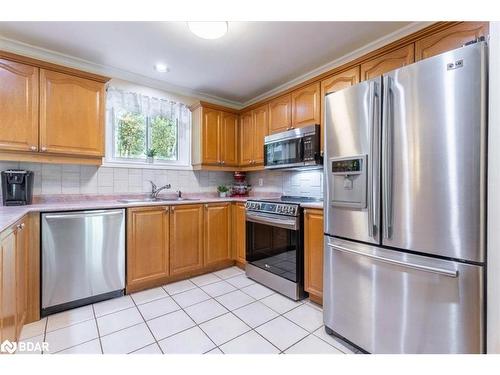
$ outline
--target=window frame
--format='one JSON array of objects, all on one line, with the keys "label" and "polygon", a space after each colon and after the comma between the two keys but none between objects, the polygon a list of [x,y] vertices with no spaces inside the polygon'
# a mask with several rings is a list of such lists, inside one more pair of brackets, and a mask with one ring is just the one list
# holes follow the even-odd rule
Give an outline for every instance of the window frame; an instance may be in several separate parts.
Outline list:
[{"label": "window frame", "polygon": [[[115,157],[116,137],[116,117],[114,108],[106,108],[105,125],[105,156],[103,160],[102,166],[113,167],[133,168],[156,169],[171,169],[192,170],[191,157],[191,139],[192,117],[189,118],[188,125],[184,128],[180,126],[179,119],[175,119],[177,127],[177,160],[158,159],[155,157],[153,163],[148,162],[146,156],[143,158],[137,158]],[[146,148],[150,140],[150,115],[144,115],[146,122]]]}]

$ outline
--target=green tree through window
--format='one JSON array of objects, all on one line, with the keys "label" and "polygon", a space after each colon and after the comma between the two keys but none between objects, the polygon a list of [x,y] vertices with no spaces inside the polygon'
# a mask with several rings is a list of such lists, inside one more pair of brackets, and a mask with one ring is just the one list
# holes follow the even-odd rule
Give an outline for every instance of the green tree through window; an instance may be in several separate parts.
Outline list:
[{"label": "green tree through window", "polygon": [[177,160],[177,123],[171,119],[161,116],[157,116],[151,119],[151,142],[150,149],[156,150],[156,156],[158,159],[171,160]]},{"label": "green tree through window", "polygon": [[134,158],[139,158],[144,157],[146,150],[146,123],[143,115],[136,113],[128,112],[120,116],[117,124],[116,135],[116,149],[117,157]]}]

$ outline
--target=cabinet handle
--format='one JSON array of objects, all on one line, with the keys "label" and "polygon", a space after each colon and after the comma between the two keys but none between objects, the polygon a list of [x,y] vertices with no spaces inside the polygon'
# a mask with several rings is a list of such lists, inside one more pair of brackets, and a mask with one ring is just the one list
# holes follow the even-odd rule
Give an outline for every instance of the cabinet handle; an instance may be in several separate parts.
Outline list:
[{"label": "cabinet handle", "polygon": [[176,208],[172,207],[171,209],[172,213],[175,209]]},{"label": "cabinet handle", "polygon": [[41,149],[42,152],[44,152],[48,149],[44,146],[42,146]]},{"label": "cabinet handle", "polygon": [[208,204],[205,204],[205,209],[208,209]]},{"label": "cabinet handle", "polygon": [[19,230],[23,230],[25,226],[25,224],[23,223],[19,224],[17,226],[18,231]]},{"label": "cabinet handle", "polygon": [[30,149],[32,151],[37,151],[37,146],[31,146]]},{"label": "cabinet handle", "polygon": [[165,210],[167,212],[169,212],[169,207],[166,207]]},{"label": "cabinet handle", "polygon": [[225,161],[222,161],[221,164],[224,165],[225,163]]}]

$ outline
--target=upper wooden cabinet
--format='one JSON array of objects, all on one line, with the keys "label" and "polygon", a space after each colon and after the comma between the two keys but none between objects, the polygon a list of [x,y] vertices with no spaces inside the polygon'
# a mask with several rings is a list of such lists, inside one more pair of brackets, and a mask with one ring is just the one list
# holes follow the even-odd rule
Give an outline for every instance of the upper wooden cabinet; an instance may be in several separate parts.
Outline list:
[{"label": "upper wooden cabinet", "polygon": [[193,165],[200,168],[207,167],[210,169],[221,169],[238,165],[238,116],[233,113],[224,111],[201,105],[192,108],[193,116],[193,130],[192,134],[193,144],[193,150],[192,161]]},{"label": "upper wooden cabinet", "polygon": [[230,219],[231,215],[231,203],[223,203],[221,204],[205,204],[204,225],[204,266],[212,266],[231,259],[231,223]]},{"label": "upper wooden cabinet", "polygon": [[127,290],[137,290],[144,286],[151,285],[166,278],[169,274],[169,207],[139,207],[127,209]]},{"label": "upper wooden cabinet", "polygon": [[246,261],[246,212],[244,203],[237,203],[232,205],[232,229],[233,257],[240,265],[244,265]]},{"label": "upper wooden cabinet", "polygon": [[387,53],[361,64],[361,80],[367,80],[376,77],[393,70],[412,63],[415,61],[414,54],[414,44],[410,44],[408,45]]},{"label": "upper wooden cabinet", "polygon": [[448,28],[439,32],[417,41],[415,44],[415,57],[417,61],[454,49],[461,47],[466,43],[476,39],[482,36],[488,35],[489,29],[489,22],[464,22]]},{"label": "upper wooden cabinet", "polygon": [[39,92],[38,94],[39,69],[35,67],[2,59],[0,59],[0,149],[22,151],[38,151],[38,104]]},{"label": "upper wooden cabinet", "polygon": [[315,297],[316,297],[315,301],[320,303],[322,298],[323,290],[323,249],[324,245],[323,226],[323,211],[315,209],[306,209],[304,213],[304,268],[305,290]]},{"label": "upper wooden cabinet", "polygon": [[108,78],[5,52],[0,50],[0,158],[4,160],[101,165],[104,154],[104,130],[105,84]]},{"label": "upper wooden cabinet", "polygon": [[288,94],[269,101],[269,133],[271,134],[288,130],[291,126],[292,122],[291,116],[292,112],[291,110],[292,106],[291,101],[291,94]]},{"label": "upper wooden cabinet", "polygon": [[48,70],[40,69],[40,151],[45,152],[89,156],[104,156],[104,119],[105,97],[104,87],[103,83]]},{"label": "upper wooden cabinet", "polygon": [[170,224],[170,273],[172,276],[195,271],[203,267],[204,262],[203,245],[204,240],[203,235],[203,205],[199,204],[197,205],[183,205],[171,207]]},{"label": "upper wooden cabinet", "polygon": [[264,138],[268,133],[268,106],[267,104],[253,110],[253,111],[242,114],[240,119],[241,123],[240,132],[241,130],[240,145],[240,166],[251,166],[251,167],[263,165],[264,159]]},{"label": "upper wooden cabinet", "polygon": [[291,93],[292,107],[292,128],[297,128],[309,125],[320,123],[320,85],[319,81],[294,91]]},{"label": "upper wooden cabinet", "polygon": [[222,164],[225,166],[234,166],[238,165],[238,116],[232,113],[221,112],[220,139],[220,151]]}]

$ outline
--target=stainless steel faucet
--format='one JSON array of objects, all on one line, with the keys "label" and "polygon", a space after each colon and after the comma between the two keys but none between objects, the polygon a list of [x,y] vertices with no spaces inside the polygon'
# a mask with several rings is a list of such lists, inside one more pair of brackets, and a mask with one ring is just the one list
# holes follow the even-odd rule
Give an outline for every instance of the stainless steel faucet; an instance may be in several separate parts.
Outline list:
[{"label": "stainless steel faucet", "polygon": [[162,190],[168,189],[172,188],[170,184],[167,184],[159,188],[157,188],[157,186],[153,181],[149,180],[149,181],[151,184],[152,185],[151,198],[156,199],[157,199],[158,195]]}]

